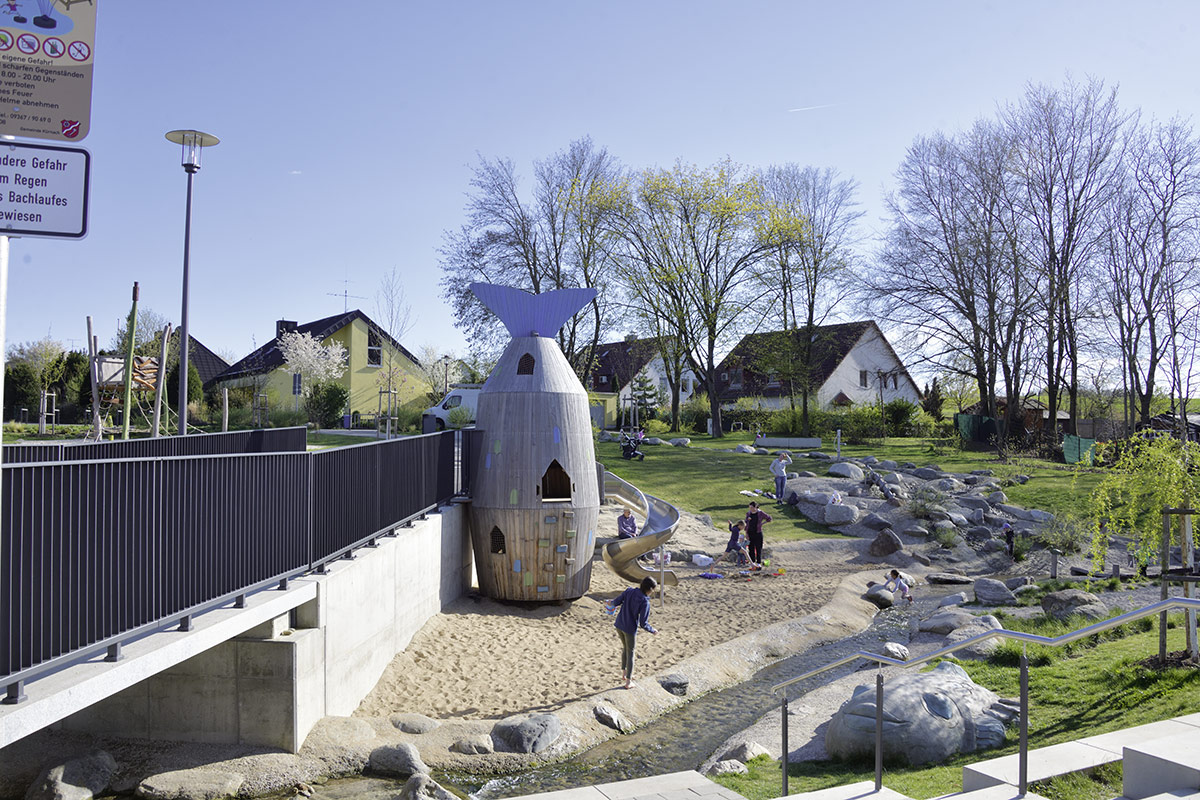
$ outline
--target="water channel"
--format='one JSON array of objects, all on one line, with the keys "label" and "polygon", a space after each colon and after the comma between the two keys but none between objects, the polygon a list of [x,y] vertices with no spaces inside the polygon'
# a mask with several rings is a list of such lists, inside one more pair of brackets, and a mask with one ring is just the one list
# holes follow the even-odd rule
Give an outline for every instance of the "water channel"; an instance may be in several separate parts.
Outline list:
[{"label": "water channel", "polygon": [[[447,789],[476,800],[489,800],[624,780],[696,768],[729,737],[750,726],[780,703],[780,698],[770,691],[773,685],[859,650],[875,651],[885,641],[909,642],[910,607],[882,611],[868,628],[855,636],[817,646],[763,669],[745,683],[705,695],[665,715],[629,735],[616,737],[567,760],[528,771],[489,779],[482,776],[437,772],[432,776]],[[314,800],[338,800],[351,797],[378,800],[397,796],[403,784],[399,781],[365,778],[331,781],[318,789]],[[850,664],[790,688],[791,699],[854,670]]]}]

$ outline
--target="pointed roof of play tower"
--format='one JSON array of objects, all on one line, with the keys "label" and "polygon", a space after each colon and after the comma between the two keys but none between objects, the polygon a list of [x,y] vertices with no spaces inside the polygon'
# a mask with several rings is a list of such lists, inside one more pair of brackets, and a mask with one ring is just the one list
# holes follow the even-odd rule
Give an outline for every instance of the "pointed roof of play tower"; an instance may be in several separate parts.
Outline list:
[{"label": "pointed roof of play tower", "polygon": [[534,295],[516,288],[476,282],[469,285],[471,290],[504,324],[513,338],[536,336],[553,337],[572,316],[598,295],[596,288],[574,288],[560,289]]}]

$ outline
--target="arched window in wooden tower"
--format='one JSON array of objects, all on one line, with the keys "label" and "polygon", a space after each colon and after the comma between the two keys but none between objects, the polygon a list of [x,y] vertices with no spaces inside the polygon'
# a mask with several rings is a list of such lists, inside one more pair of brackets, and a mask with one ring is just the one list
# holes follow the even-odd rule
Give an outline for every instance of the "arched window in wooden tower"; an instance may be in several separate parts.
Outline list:
[{"label": "arched window in wooden tower", "polygon": [[565,500],[571,500],[571,482],[569,476],[557,460],[553,460],[544,474],[542,480],[542,497],[544,501]]},{"label": "arched window in wooden tower", "polygon": [[493,554],[502,554],[506,553],[506,549],[505,536],[499,528],[494,526],[490,534],[490,552]]},{"label": "arched window in wooden tower", "polygon": [[532,375],[534,371],[535,360],[531,353],[525,353],[520,359],[518,364],[517,373],[519,375]]}]

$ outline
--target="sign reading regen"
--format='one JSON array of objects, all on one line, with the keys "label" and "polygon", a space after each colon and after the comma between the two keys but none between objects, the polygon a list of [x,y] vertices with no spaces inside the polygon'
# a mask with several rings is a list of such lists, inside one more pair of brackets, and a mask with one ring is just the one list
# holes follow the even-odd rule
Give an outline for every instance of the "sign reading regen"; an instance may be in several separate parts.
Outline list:
[{"label": "sign reading regen", "polygon": [[83,238],[87,232],[88,187],[91,155],[84,149],[10,142],[0,144],[0,235],[58,238]]},{"label": "sign reading regen", "polygon": [[97,0],[76,0],[65,2],[50,0],[20,0],[0,3],[0,134],[71,142],[84,140],[89,130]]}]

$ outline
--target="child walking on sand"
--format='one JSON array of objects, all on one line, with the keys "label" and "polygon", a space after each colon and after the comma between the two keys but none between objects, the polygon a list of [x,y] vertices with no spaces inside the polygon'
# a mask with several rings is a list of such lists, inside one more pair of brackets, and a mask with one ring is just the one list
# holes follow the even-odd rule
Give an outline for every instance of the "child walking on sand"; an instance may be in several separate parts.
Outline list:
[{"label": "child walking on sand", "polygon": [[629,689],[632,685],[634,661],[634,651],[637,631],[639,627],[652,634],[657,634],[657,630],[648,623],[650,609],[649,596],[657,586],[655,578],[647,576],[638,587],[629,587],[611,603],[612,608],[620,608],[614,623],[622,645],[622,661],[624,688]]}]

